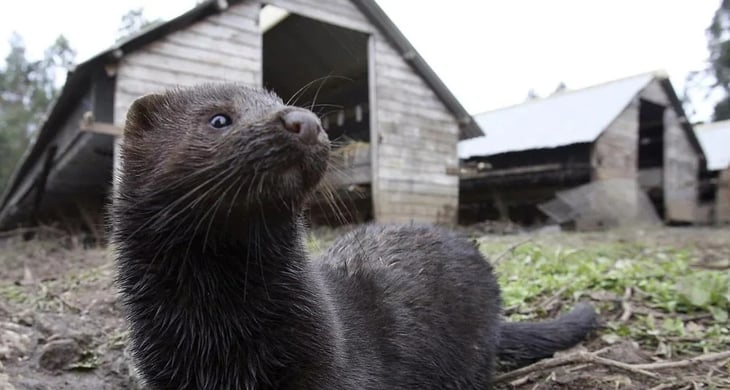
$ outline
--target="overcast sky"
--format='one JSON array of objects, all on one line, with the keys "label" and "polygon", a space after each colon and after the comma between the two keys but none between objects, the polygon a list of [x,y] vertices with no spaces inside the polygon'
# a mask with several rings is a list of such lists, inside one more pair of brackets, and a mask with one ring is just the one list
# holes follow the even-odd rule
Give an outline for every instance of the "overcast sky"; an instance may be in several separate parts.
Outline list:
[{"label": "overcast sky", "polygon": [[[468,110],[476,113],[522,102],[532,87],[540,94],[548,94],[561,82],[574,89],[657,69],[668,71],[679,94],[687,72],[704,67],[708,57],[704,33],[720,0],[451,0],[447,2],[432,0],[377,0],[380,5]],[[38,57],[59,33],[67,36],[82,61],[113,43],[120,18],[128,9],[144,6],[147,17],[169,19],[195,5],[195,0],[118,0],[110,1],[88,0],[36,0],[32,1],[6,1],[0,7],[0,39],[6,40],[14,30],[24,37],[31,55]],[[699,111],[699,119],[708,115],[709,105]],[[0,56],[7,54],[7,44],[0,44]]]}]

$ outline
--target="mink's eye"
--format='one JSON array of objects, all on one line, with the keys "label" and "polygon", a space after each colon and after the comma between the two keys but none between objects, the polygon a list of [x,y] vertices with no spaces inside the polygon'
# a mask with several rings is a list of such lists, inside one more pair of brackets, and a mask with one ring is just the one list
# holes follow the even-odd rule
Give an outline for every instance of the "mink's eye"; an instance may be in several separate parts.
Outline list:
[{"label": "mink's eye", "polygon": [[209,124],[213,127],[217,129],[221,129],[231,125],[232,121],[230,117],[224,114],[217,114],[215,115],[209,119]]}]

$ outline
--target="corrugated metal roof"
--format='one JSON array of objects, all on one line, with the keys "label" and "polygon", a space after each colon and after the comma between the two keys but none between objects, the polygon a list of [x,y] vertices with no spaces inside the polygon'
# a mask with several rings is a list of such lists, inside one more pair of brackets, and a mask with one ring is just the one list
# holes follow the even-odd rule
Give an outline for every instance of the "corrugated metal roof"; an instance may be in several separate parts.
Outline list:
[{"label": "corrugated metal roof", "polygon": [[459,142],[459,157],[465,159],[476,156],[486,156],[507,152],[556,147],[579,143],[593,142],[610,123],[626,108],[633,98],[657,76],[654,72],[640,75],[582,89],[573,91],[561,92],[546,98],[473,116],[477,123],[487,135]]},{"label": "corrugated metal roof", "polygon": [[705,154],[707,161],[707,166],[708,170],[721,170],[730,167],[730,120],[726,120],[717,122],[695,126],[695,132]]}]

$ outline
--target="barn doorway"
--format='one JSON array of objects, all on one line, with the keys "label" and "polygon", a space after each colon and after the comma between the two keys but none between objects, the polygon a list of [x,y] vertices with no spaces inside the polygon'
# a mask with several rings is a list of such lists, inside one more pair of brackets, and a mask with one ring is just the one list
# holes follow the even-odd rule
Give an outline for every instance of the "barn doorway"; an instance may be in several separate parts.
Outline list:
[{"label": "barn doorway", "polygon": [[664,116],[665,106],[653,103],[641,98],[639,112],[638,164],[640,179],[643,188],[654,205],[660,217],[664,219],[665,211],[663,187],[664,147],[664,135],[665,131]]},{"label": "barn doorway", "polygon": [[368,34],[340,27],[288,12],[280,8],[268,5],[261,9],[261,27],[263,31],[263,85],[276,92],[286,101],[290,100],[299,106],[310,108],[321,117],[324,126],[333,141],[344,136],[353,140],[368,142],[370,138],[368,84]]},{"label": "barn doorway", "polygon": [[332,225],[363,222],[372,218],[372,187],[370,141],[370,110],[368,54],[369,34],[334,25],[299,15],[271,5],[265,5],[261,11],[259,22],[263,37],[263,86],[277,93],[284,101],[296,106],[309,108],[319,116],[334,148],[332,163],[336,168],[325,179],[337,193],[334,200],[321,199],[313,204],[310,215],[313,223]]}]

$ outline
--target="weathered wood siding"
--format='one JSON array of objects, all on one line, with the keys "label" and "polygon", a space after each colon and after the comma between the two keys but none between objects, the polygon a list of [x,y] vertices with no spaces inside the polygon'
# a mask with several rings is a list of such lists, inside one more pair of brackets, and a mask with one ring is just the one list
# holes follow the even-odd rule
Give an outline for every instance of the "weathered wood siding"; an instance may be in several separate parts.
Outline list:
[{"label": "weathered wood siding", "polygon": [[593,180],[602,180],[618,178],[638,178],[638,144],[639,122],[639,112],[640,102],[636,98],[608,127],[595,142],[591,157],[591,165],[593,169]]},{"label": "weathered wood siding", "polygon": [[667,107],[671,107],[671,103],[662,86],[659,80],[655,79],[641,91],[640,96],[643,99],[653,103]]},{"label": "weathered wood siding", "polygon": [[380,34],[376,33],[372,38],[371,63],[374,67],[370,74],[374,76],[372,92],[374,96],[374,128],[370,131],[373,146],[374,196],[374,212],[377,220],[392,222],[403,222],[414,221],[453,224],[457,222],[459,180],[457,175],[458,161],[457,151],[458,127],[456,120],[422,79]]},{"label": "weathered wood siding", "polygon": [[136,98],[145,94],[180,85],[189,85],[205,82],[233,81],[256,86],[261,85],[262,80],[261,57],[262,38],[258,26],[260,3],[252,1],[233,6],[223,12],[209,17],[190,26],[183,30],[172,33],[122,58],[118,66],[115,98],[114,125],[123,126],[128,108]]},{"label": "weathered wood siding", "polygon": [[699,156],[693,147],[674,110],[669,109],[665,111],[664,120],[665,129],[664,138],[664,178],[665,220],[675,222],[695,222],[697,217],[698,193]]},{"label": "weathered wood siding", "polygon": [[730,166],[719,173],[718,178],[714,219],[717,224],[730,224]]}]

